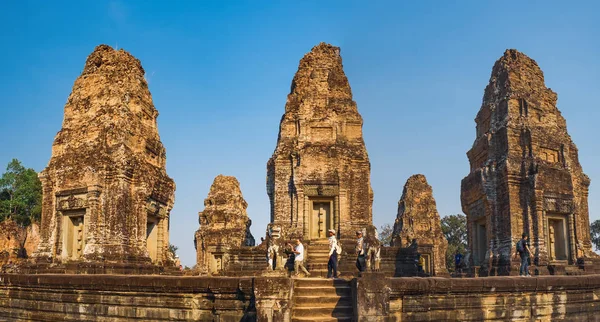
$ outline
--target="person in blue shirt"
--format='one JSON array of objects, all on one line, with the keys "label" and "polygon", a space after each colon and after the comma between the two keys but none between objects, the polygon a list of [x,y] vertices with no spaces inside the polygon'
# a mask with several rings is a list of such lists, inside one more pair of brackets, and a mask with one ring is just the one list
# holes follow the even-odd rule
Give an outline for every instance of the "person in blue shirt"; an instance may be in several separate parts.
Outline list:
[{"label": "person in blue shirt", "polygon": [[521,276],[531,276],[529,272],[529,258],[532,257],[532,254],[529,247],[528,235],[525,233],[522,234],[522,239],[517,242],[515,257],[520,254],[521,260],[521,264],[519,274]]},{"label": "person in blue shirt", "polygon": [[463,256],[458,250],[457,250],[454,257],[455,261],[455,272],[459,273],[463,273],[460,271],[462,270],[461,267]]}]

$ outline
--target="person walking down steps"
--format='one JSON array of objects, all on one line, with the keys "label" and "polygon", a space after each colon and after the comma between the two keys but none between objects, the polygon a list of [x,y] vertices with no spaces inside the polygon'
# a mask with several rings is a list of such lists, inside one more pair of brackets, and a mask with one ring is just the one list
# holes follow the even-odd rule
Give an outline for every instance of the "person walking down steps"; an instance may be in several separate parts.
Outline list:
[{"label": "person walking down steps", "polygon": [[355,249],[357,256],[356,267],[358,268],[359,272],[359,277],[362,272],[364,272],[366,268],[365,251],[363,235],[361,231],[357,231],[356,234],[357,238],[356,251]]},{"label": "person walking down steps", "polygon": [[299,276],[299,272],[301,269],[307,278],[311,275],[305,267],[304,264],[304,247],[300,240],[301,239],[296,239],[295,242],[296,246],[294,248],[291,244],[287,244],[293,248],[292,252],[295,254],[294,263],[294,276]]},{"label": "person walking down steps", "polygon": [[337,278],[338,276],[337,265],[338,267],[338,253],[339,248],[337,240],[335,236],[335,230],[332,229],[328,230],[329,239],[329,252],[328,269],[327,278]]}]

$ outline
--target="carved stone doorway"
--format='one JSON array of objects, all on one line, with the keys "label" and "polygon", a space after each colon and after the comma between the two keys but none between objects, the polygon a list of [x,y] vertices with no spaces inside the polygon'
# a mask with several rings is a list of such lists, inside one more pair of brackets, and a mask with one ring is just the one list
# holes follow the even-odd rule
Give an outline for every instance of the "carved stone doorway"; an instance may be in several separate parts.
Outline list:
[{"label": "carved stone doorway", "polygon": [[323,239],[327,239],[327,231],[333,228],[333,218],[332,214],[333,204],[333,200],[325,199],[312,199],[311,202],[312,208],[312,212],[310,217],[309,238],[312,240]]},{"label": "carved stone doorway", "polygon": [[85,244],[84,227],[84,223],[85,209],[80,211],[67,211],[63,212],[63,233],[64,231],[63,239],[63,256],[70,260],[76,260],[82,257]]},{"label": "carved stone doorway", "polygon": [[566,216],[556,215],[549,215],[548,218],[547,228],[548,226],[547,235],[547,239],[549,254],[550,261],[567,261],[569,258],[569,240],[567,230],[567,223]]},{"label": "carved stone doorway", "polygon": [[474,247],[473,252],[475,265],[478,266],[482,265],[485,259],[485,255],[487,251],[488,244],[487,237],[486,222],[484,217],[474,223]]},{"label": "carved stone doorway", "polygon": [[147,220],[146,243],[148,252],[152,262],[156,262],[157,258],[157,254],[158,232],[158,218],[151,216],[147,216]]}]

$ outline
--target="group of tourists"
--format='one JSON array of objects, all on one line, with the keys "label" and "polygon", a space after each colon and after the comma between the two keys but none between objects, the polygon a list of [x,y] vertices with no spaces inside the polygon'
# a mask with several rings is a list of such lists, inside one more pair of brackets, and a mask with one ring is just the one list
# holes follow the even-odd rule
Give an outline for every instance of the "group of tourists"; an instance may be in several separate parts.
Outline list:
[{"label": "group of tourists", "polygon": [[[356,231],[356,243],[355,247],[356,261],[356,266],[359,272],[359,276],[370,267],[374,261],[373,270],[379,271],[380,259],[380,247],[365,245],[362,231]],[[340,244],[335,237],[336,233],[332,228],[328,232],[328,240],[329,248],[327,269],[327,278],[334,278],[339,277],[338,272],[338,266],[339,258],[342,254],[342,249]],[[521,261],[519,276],[531,276],[529,272],[529,262],[532,255],[529,246],[528,235],[524,233],[516,245],[516,250],[515,257],[519,254]],[[304,273],[307,278],[311,275],[304,265],[305,253],[305,249],[300,239],[295,239],[295,245],[288,244],[292,249],[291,251],[294,255],[294,276],[298,276],[300,272]],[[463,255],[458,250],[454,256],[455,262],[455,271],[460,273],[465,264]],[[424,261],[423,255],[418,254],[417,265],[417,270],[423,273]],[[269,257],[269,266],[272,267],[272,254]]]},{"label": "group of tourists", "polygon": [[[356,244],[355,248],[356,260],[356,266],[359,271],[359,276],[370,267],[373,261],[373,270],[379,271],[380,261],[380,247],[366,245],[364,240],[362,231],[356,231]],[[335,278],[339,277],[338,270],[338,263],[342,252],[342,248],[336,237],[336,232],[333,228],[327,231],[328,237],[328,250],[327,278]],[[301,271],[307,277],[311,275],[304,265],[305,253],[305,249],[300,239],[293,240],[296,245],[288,244],[291,248],[290,252],[294,254],[294,276],[298,276]]]},{"label": "group of tourists", "polygon": [[[529,272],[530,261],[533,256],[529,246],[529,239],[527,234],[523,233],[521,238],[516,244],[516,251],[514,255],[515,259],[518,255],[520,258],[520,264],[519,275],[529,277],[531,276]],[[463,269],[467,264],[464,256],[457,250],[454,257],[455,267],[455,273],[463,273]]]}]

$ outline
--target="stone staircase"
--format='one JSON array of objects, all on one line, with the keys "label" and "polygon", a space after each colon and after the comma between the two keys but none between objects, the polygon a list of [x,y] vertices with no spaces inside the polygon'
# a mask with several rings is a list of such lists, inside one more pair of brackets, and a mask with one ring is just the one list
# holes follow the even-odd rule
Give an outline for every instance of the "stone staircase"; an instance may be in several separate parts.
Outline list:
[{"label": "stone staircase", "polygon": [[317,321],[321,322],[330,321],[345,321],[349,322],[353,321],[354,312],[351,287],[350,282],[342,279],[333,279],[308,278],[304,279],[295,279],[293,297],[292,322],[300,322]]},{"label": "stone staircase", "polygon": [[312,242],[307,250],[307,256],[306,260],[307,268],[311,274],[311,277],[327,277],[327,265],[329,257],[329,249],[328,240],[322,241]]}]

